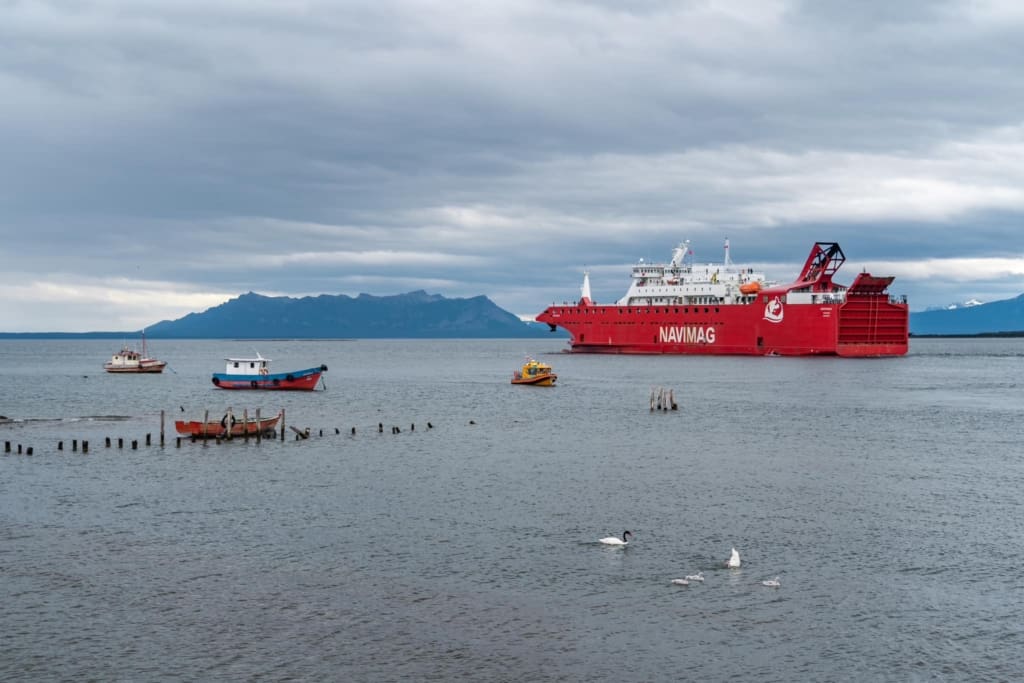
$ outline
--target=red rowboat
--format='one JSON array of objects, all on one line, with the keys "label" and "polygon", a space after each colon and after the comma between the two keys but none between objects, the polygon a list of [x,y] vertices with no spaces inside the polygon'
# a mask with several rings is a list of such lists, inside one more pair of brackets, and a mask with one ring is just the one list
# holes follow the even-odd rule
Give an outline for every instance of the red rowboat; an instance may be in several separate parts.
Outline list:
[{"label": "red rowboat", "polygon": [[279,413],[275,416],[267,418],[242,420],[236,418],[230,411],[218,421],[205,422],[201,421],[175,421],[176,432],[180,435],[201,438],[207,438],[234,437],[252,436],[273,432],[281,418],[283,413]]}]

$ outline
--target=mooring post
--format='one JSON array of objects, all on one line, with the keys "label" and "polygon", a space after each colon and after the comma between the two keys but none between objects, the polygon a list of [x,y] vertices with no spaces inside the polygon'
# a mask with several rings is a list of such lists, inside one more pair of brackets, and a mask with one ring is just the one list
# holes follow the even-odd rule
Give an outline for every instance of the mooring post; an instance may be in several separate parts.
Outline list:
[{"label": "mooring post", "polygon": [[255,417],[257,425],[256,428],[256,442],[261,444],[262,436],[261,411],[260,407],[256,409]]},{"label": "mooring post", "polygon": [[243,432],[246,442],[249,438],[248,417],[248,412],[247,408],[243,408]]},{"label": "mooring post", "polygon": [[151,434],[147,432],[145,439],[145,443],[146,447],[151,446]]},{"label": "mooring post", "polygon": [[57,450],[59,451],[63,451],[63,441],[59,441],[57,446]]},{"label": "mooring post", "polygon": [[77,447],[78,443],[77,439],[73,439],[75,440],[72,440],[72,450],[73,452],[77,452]]},{"label": "mooring post", "polygon": [[32,456],[33,454],[33,447],[29,446],[28,448],[27,446],[26,455],[28,456]]},{"label": "mooring post", "polygon": [[11,451],[11,442],[9,441],[5,441],[5,448],[4,452],[6,453],[10,453]]},{"label": "mooring post", "polygon": [[111,446],[111,439],[110,437],[106,437],[105,440],[105,447],[110,448]]},{"label": "mooring post", "polygon": [[165,442],[165,411],[161,409],[160,430],[160,446],[163,447]]},{"label": "mooring post", "polygon": [[234,419],[232,407],[229,406],[224,419],[223,418],[225,429],[224,438],[228,440],[233,439],[233,425]]},{"label": "mooring post", "polygon": [[83,439],[82,444],[82,453],[87,455],[88,451],[88,441]]},{"label": "mooring post", "polygon": [[285,438],[285,411],[282,407],[281,412],[281,440],[283,441]]},{"label": "mooring post", "polygon": [[132,440],[131,442],[131,446],[132,450],[137,450],[138,446],[138,440]]},{"label": "mooring post", "polygon": [[118,447],[119,449],[123,449],[124,445],[124,441],[123,437],[118,437]]},{"label": "mooring post", "polygon": [[205,446],[207,441],[208,431],[207,429],[209,420],[209,411],[207,408],[204,412],[204,417],[202,430],[202,434],[204,445]]}]

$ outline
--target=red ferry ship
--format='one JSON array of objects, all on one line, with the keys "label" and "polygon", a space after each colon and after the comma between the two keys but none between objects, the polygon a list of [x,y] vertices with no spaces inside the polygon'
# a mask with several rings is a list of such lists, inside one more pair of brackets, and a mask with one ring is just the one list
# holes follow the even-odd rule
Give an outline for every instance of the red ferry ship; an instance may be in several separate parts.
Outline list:
[{"label": "red ferry ship", "polygon": [[833,282],[834,275],[846,259],[838,243],[817,241],[797,279],[788,285],[767,281],[762,273],[732,265],[729,256],[729,243],[726,239],[723,263],[694,265],[688,240],[676,247],[668,264],[639,263],[632,268],[632,282],[625,296],[614,304],[596,304],[590,294],[589,275],[585,273],[580,299],[576,304],[552,305],[535,318],[552,328],[562,327],[570,333],[570,351],[582,353],[766,355],[833,355],[849,357],[900,356],[908,351],[909,309],[906,297],[892,297],[887,290],[895,277],[877,277],[865,272],[859,273],[849,287]]}]

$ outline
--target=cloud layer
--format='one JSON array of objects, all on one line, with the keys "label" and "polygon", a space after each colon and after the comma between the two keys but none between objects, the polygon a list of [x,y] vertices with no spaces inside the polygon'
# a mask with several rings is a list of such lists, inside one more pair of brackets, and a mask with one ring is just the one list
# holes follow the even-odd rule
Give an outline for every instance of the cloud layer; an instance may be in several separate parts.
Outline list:
[{"label": "cloud layer", "polygon": [[7,302],[4,331],[134,329],[216,304],[248,290],[269,294],[392,294],[421,288],[448,296],[486,295],[511,312],[534,315],[552,301],[574,298],[586,267],[598,300],[614,300],[625,290],[629,263],[639,258],[662,260],[685,238],[703,261],[719,260],[727,236],[735,259],[784,280],[795,275],[813,241],[839,241],[847,254],[845,282],[859,269],[897,276],[894,292],[909,294],[913,310],[971,298],[991,300],[1024,292],[1024,251],[1018,237],[1024,202],[1023,10],[1009,2],[818,3],[749,1],[612,3],[598,0],[428,3],[416,1],[188,0],[6,1],[0,26],[0,143],[4,152],[0,168],[0,294]]}]

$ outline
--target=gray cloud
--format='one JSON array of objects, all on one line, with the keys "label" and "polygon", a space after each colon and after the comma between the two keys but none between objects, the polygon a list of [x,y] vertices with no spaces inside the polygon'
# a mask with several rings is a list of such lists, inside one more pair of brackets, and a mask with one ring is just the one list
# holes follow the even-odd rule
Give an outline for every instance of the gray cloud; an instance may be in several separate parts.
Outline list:
[{"label": "gray cloud", "polygon": [[[423,288],[450,296],[487,295],[514,313],[535,314],[551,301],[574,298],[584,267],[591,270],[595,297],[614,300],[626,286],[628,264],[638,257],[664,259],[679,240],[692,239],[700,260],[717,260],[724,237],[731,239],[734,260],[768,269],[778,280],[794,276],[813,240],[840,241],[849,259],[846,270],[887,267],[916,309],[968,298],[1006,298],[1024,291],[1018,226],[1024,205],[1021,9],[1001,2],[842,3],[764,2],[584,2],[455,3],[102,0],[75,2],[4,2],[0,34],[0,147],[0,254],[9,265],[0,277],[0,294],[17,299],[5,326],[11,330],[131,329],[196,310],[248,290],[279,294],[394,293]],[[130,289],[148,293],[143,304],[117,299]]]}]

